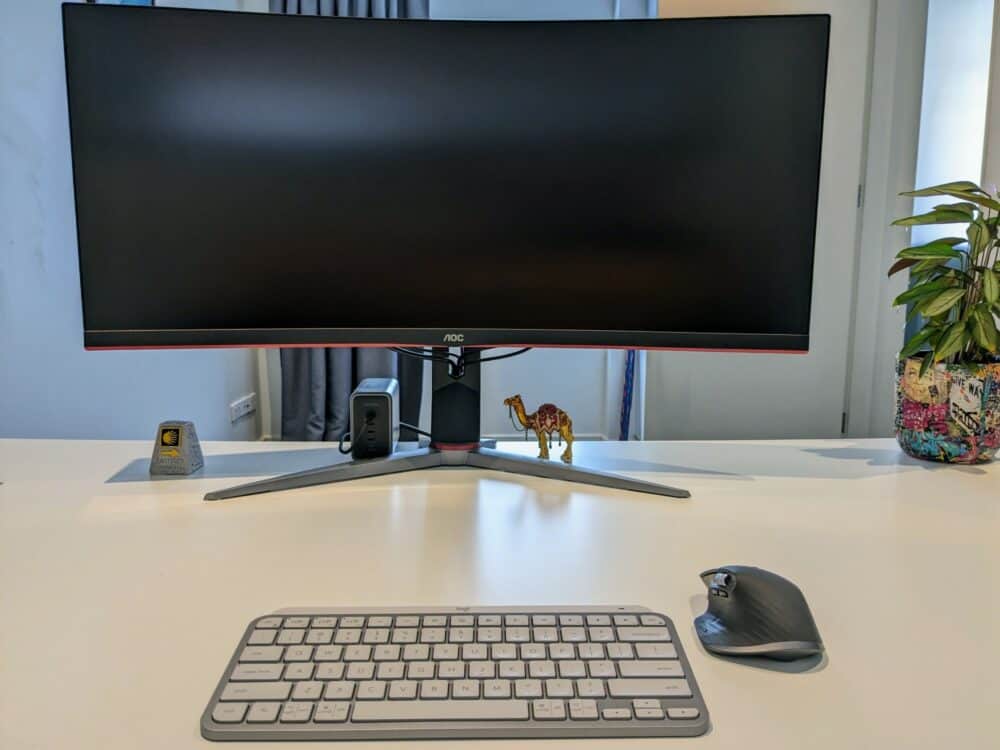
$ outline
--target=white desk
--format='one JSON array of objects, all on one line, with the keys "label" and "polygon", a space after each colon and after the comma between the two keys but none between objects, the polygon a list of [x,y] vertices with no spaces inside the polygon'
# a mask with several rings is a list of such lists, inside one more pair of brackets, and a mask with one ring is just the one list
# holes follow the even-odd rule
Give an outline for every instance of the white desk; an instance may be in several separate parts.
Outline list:
[{"label": "white desk", "polygon": [[[577,463],[661,480],[690,489],[694,498],[682,501],[467,470],[441,470],[213,503],[201,502],[204,491],[244,481],[255,471],[273,473],[322,463],[337,454],[328,447],[265,443],[208,443],[207,476],[182,480],[110,481],[142,477],[150,445],[139,442],[0,441],[0,713],[0,748],[149,749],[211,748],[198,734],[199,716],[249,619],[290,605],[641,604],[667,613],[675,620],[713,719],[711,733],[699,739],[655,741],[658,748],[997,748],[1000,740],[995,722],[1000,703],[1000,621],[996,590],[1000,574],[1000,467],[947,467],[911,462],[889,440],[701,443],[577,443]],[[690,621],[706,606],[699,571],[730,562],[762,565],[795,580],[807,595],[828,650],[828,660],[811,672],[788,673],[716,659],[701,650]],[[653,740],[572,742],[586,748],[653,746]],[[534,447],[513,442],[503,447],[528,453]],[[499,750],[517,743],[491,742],[481,746]]]}]

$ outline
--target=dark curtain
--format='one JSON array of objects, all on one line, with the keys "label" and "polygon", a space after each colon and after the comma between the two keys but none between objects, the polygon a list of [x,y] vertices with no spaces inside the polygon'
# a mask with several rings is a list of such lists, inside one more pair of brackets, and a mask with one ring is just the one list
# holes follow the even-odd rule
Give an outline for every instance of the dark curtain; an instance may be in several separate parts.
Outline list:
[{"label": "dark curtain", "polygon": [[[409,357],[400,357],[385,349],[303,348],[286,348],[281,350],[282,440],[338,440],[349,427],[349,395],[360,380],[369,377],[397,377],[400,385],[400,416],[402,423],[419,424],[423,366],[422,361]],[[270,0],[271,13],[353,17],[424,19],[429,18],[429,0]],[[403,428],[400,440],[417,440],[417,434]]]}]

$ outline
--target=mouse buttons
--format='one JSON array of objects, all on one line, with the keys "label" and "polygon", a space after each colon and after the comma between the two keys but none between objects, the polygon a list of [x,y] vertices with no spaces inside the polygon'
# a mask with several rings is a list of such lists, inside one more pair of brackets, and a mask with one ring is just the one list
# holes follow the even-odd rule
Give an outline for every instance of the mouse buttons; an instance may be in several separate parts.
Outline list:
[{"label": "mouse buttons", "polygon": [[728,598],[735,587],[736,583],[736,578],[731,572],[725,569],[713,569],[699,574],[708,589],[709,595],[724,598]]}]

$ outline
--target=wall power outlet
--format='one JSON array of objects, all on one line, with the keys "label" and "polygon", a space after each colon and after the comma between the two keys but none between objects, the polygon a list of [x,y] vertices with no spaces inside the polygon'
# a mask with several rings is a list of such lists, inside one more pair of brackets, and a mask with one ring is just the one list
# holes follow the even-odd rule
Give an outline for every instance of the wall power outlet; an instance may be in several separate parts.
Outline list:
[{"label": "wall power outlet", "polygon": [[230,419],[233,424],[245,417],[257,411],[257,394],[252,392],[230,403]]}]

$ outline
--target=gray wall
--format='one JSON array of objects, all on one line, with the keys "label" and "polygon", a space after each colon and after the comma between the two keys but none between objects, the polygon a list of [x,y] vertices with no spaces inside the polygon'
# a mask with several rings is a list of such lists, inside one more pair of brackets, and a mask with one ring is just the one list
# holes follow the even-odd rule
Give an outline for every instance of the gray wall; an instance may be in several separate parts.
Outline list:
[{"label": "gray wall", "polygon": [[230,425],[228,402],[257,388],[254,352],[249,350],[85,352],[82,346],[82,329],[65,92],[59,0],[0,0],[0,437],[152,438],[156,423],[165,419],[193,419],[203,439],[254,439],[259,433],[254,417]]}]

